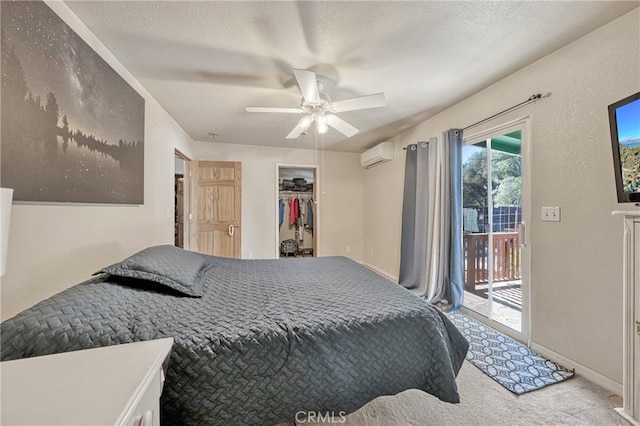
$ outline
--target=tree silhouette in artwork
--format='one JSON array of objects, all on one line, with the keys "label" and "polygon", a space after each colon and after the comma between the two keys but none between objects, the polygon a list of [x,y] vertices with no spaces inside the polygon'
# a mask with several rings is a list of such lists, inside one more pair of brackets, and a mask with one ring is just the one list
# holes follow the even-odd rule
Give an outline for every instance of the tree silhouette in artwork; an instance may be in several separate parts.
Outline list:
[{"label": "tree silhouette in artwork", "polygon": [[[8,150],[14,151],[25,148],[29,145],[45,144],[48,155],[56,156],[57,142],[57,136],[61,136],[66,144],[70,141],[74,141],[78,147],[85,147],[92,152],[99,152],[118,161],[123,168],[128,169],[135,173],[141,173],[143,161],[143,142],[119,140],[118,145],[111,144],[106,140],[98,138],[79,129],[70,129],[67,114],[62,115],[62,126],[59,125],[61,111],[54,92],[48,92],[44,106],[40,95],[34,95],[29,88],[27,80],[19,59],[13,47],[7,45],[4,30],[2,30],[1,45],[2,74],[1,79],[2,99],[1,112],[2,124],[2,139]],[[66,153],[66,145],[62,148]]]},{"label": "tree silhouette in artwork", "polygon": [[1,30],[0,42],[1,60],[2,61],[1,68],[2,72],[1,83],[1,88],[3,95],[3,103],[8,101],[7,109],[15,109],[21,106],[28,92],[27,82],[22,67],[13,47],[6,46],[6,39],[4,30]]},{"label": "tree silhouette in artwork", "polygon": [[55,96],[51,91],[47,95],[47,100],[45,108],[46,113],[47,121],[53,130],[57,133],[57,128],[59,117],[59,107],[56,100]]},{"label": "tree silhouette in artwork", "polygon": [[13,187],[15,199],[26,201],[134,203],[143,201],[144,138],[144,99],[44,2],[0,1],[2,6],[0,32],[0,90],[2,99],[0,103],[1,138],[0,175],[3,185]]},{"label": "tree silhouette in artwork", "polygon": [[65,135],[68,135],[69,131],[69,125],[67,116],[66,113],[63,117],[62,121],[63,125],[62,129]]}]

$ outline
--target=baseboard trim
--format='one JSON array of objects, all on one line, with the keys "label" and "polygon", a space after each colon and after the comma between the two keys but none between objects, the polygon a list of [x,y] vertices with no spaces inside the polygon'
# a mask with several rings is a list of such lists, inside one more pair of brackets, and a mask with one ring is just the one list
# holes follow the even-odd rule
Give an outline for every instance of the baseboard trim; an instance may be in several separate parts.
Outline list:
[{"label": "baseboard trim", "polygon": [[398,282],[398,276],[396,276],[382,269],[375,266],[362,261],[361,264],[365,266],[383,276],[391,280],[396,283]]},{"label": "baseboard trim", "polygon": [[580,364],[546,347],[531,341],[531,349],[543,356],[567,368],[574,369],[576,373],[586,378],[596,384],[618,395],[622,395],[623,391],[623,385],[600,374],[591,369]]}]

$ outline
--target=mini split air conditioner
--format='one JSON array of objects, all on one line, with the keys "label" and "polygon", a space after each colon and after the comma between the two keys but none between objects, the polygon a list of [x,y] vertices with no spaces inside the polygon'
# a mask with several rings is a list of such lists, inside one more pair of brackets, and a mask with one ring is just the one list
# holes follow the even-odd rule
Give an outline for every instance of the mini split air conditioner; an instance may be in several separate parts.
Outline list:
[{"label": "mini split air conditioner", "polygon": [[366,168],[370,168],[376,165],[381,164],[385,162],[393,160],[393,142],[383,142],[361,154],[361,163],[362,167]]}]

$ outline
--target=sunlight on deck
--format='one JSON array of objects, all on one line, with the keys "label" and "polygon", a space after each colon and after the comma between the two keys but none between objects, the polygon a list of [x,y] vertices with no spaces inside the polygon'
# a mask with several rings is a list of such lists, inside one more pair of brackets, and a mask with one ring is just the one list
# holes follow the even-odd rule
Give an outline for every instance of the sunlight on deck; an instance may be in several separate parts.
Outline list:
[{"label": "sunlight on deck", "polygon": [[[512,281],[493,284],[493,312],[492,319],[516,331],[521,332],[521,312],[522,300],[521,281]],[[475,292],[465,291],[464,296],[464,306],[484,316],[488,316],[488,292],[487,285],[478,285]]]}]

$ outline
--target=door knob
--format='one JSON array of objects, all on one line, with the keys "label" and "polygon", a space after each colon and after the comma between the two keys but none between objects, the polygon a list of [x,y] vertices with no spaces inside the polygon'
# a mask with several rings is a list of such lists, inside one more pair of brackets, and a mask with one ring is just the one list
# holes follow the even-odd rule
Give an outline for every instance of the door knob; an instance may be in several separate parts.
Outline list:
[{"label": "door knob", "polygon": [[228,234],[229,236],[233,236],[235,233],[235,229],[240,227],[241,226],[237,225],[230,224],[228,228]]}]

